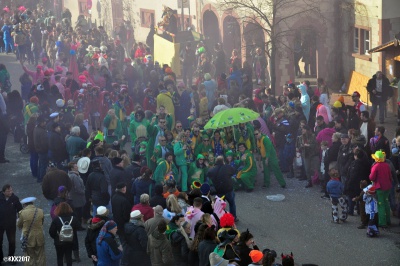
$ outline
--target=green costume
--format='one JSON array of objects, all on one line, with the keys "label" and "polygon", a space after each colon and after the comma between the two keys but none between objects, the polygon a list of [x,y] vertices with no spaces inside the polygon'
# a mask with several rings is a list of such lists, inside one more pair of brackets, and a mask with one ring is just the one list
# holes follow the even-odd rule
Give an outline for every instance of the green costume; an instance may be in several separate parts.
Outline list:
[{"label": "green costume", "polygon": [[207,159],[209,154],[213,154],[213,149],[211,144],[207,145],[203,145],[205,144],[201,142],[195,148],[194,152],[194,156],[197,158],[198,155],[201,154]]},{"label": "green costume", "polygon": [[165,150],[164,154],[169,151],[169,152],[173,152],[172,151],[171,149],[170,151],[165,145],[164,147],[159,144],[158,143],[154,149],[152,157],[152,160],[155,164],[159,159],[163,158],[163,149],[168,149],[168,150]]},{"label": "green costume", "polygon": [[122,129],[120,120],[116,117],[116,127],[114,130],[113,135],[109,128],[113,120],[110,115],[107,114],[103,121],[104,130],[104,134],[106,143],[112,144],[114,141],[118,141],[122,136]]},{"label": "green costume", "polygon": [[[133,112],[130,117],[129,132],[129,134],[131,138],[131,145],[134,146],[137,136],[136,131],[139,126],[142,125],[147,129],[149,122],[147,119],[143,118],[141,122],[137,121],[136,120]],[[132,115],[133,113],[133,117]]]},{"label": "green costume", "polygon": [[150,158],[152,158],[155,146],[156,138],[160,130],[161,132],[162,130],[162,135],[164,135],[164,131],[161,129],[160,129],[158,125],[150,124],[147,126],[148,140],[148,144],[146,152],[147,165],[150,169],[154,171],[156,167],[156,163]]},{"label": "green costume", "polygon": [[202,185],[204,183],[205,177],[208,169],[206,168],[208,167],[199,168],[197,165],[197,159],[196,161],[191,163],[189,167],[189,171],[188,175],[190,180],[190,184],[191,184],[195,181],[199,181]]},{"label": "green costume", "polygon": [[121,103],[118,101],[116,101],[113,106],[113,108],[115,111],[116,116],[117,116],[120,121],[121,125],[122,135],[124,135],[126,136],[125,140],[121,143],[121,147],[124,147],[127,141],[129,121],[127,120],[127,116],[125,107],[121,106]]},{"label": "green costume", "polygon": [[[272,171],[277,180],[281,187],[285,187],[286,183],[284,179],[281,171],[279,165],[279,163],[275,149],[270,139],[266,136],[262,134],[260,139],[258,140],[257,141],[257,147],[261,155],[262,159],[263,166],[264,172],[264,186],[269,187],[270,185],[270,172]],[[267,165],[266,160],[268,160],[268,164]]]},{"label": "green costume", "polygon": [[157,161],[157,165],[153,175],[153,179],[154,179],[156,185],[159,184],[164,184],[164,180],[166,175],[170,173],[172,173],[173,176],[177,176],[178,172],[178,171],[174,163],[169,163],[164,159],[162,158]]},{"label": "green costume", "polygon": [[26,105],[24,109],[24,124],[26,125],[29,119],[34,113],[38,113],[39,111],[38,105],[33,103],[30,103]]},{"label": "green costume", "polygon": [[181,174],[180,178],[176,178],[177,182],[182,184],[181,185],[181,191],[185,193],[188,189],[188,185],[187,187],[188,181],[188,168],[186,159],[185,155],[187,151],[183,149],[184,144],[180,141],[176,141],[173,147],[173,149],[175,157],[175,161],[177,165],[179,168]]},{"label": "green costume", "polygon": [[[256,162],[255,162],[253,154],[248,150],[247,150],[242,154],[239,155],[242,161],[241,164],[242,168],[237,175],[237,179],[247,188],[245,189],[254,189],[254,186],[255,178],[257,174],[257,169]],[[242,159],[242,157],[245,153],[246,157],[245,159]]]},{"label": "green costume", "polygon": [[238,127],[234,127],[234,136],[236,143],[245,143],[247,147],[247,149],[251,151],[256,149],[256,147],[254,135],[254,127],[249,123],[245,123],[247,124],[244,127],[240,127],[240,124]]},{"label": "green costume", "polygon": [[[166,126],[169,131],[171,131],[173,127],[173,117],[169,114],[168,113],[165,117],[166,122]],[[158,124],[158,116],[156,116],[156,118],[155,123]]]}]

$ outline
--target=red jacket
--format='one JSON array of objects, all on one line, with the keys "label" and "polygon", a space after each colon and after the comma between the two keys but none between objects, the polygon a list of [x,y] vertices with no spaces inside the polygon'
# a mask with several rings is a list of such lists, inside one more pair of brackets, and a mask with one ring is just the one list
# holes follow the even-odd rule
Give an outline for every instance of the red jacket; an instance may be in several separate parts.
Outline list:
[{"label": "red jacket", "polygon": [[371,169],[371,173],[370,174],[369,179],[374,182],[376,189],[386,190],[390,190],[392,187],[392,180],[390,167],[388,163],[383,162],[381,163],[374,163]]},{"label": "red jacket", "polygon": [[140,203],[133,206],[131,212],[135,210],[139,210],[143,216],[145,222],[146,221],[149,219],[154,217],[154,212],[153,208],[149,205],[145,205],[145,204]]}]

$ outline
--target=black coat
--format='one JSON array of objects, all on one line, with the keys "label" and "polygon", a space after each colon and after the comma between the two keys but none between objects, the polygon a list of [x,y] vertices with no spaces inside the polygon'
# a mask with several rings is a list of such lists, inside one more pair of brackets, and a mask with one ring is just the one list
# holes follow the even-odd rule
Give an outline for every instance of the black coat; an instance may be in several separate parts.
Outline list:
[{"label": "black coat", "polygon": [[[250,248],[244,243],[241,242],[234,246],[235,252],[239,255],[240,259],[240,261],[238,262],[240,266],[247,266],[252,263],[252,261],[249,255],[249,254],[253,249]],[[254,246],[254,250],[258,250],[260,249],[256,246]]]},{"label": "black coat", "polygon": [[129,165],[124,169],[129,173],[131,180],[138,178],[139,176],[140,178],[140,170],[142,166],[138,164],[134,163],[133,163]]},{"label": "black coat", "polygon": [[130,222],[125,224],[125,242],[123,248],[124,248],[124,252],[122,260],[123,263],[127,263],[123,265],[134,266],[132,265],[143,266],[151,266],[150,256],[147,253],[148,237],[146,233],[145,229],[143,225],[136,225]]},{"label": "black coat", "polygon": [[212,251],[213,252],[217,244],[215,241],[209,240],[202,240],[199,244],[198,248],[199,262],[199,266],[210,266],[209,255]]},{"label": "black coat", "polygon": [[186,242],[185,238],[179,230],[174,232],[170,235],[171,246],[172,248],[172,253],[174,257],[175,263],[176,266],[187,266],[188,264],[188,260],[189,248]]},{"label": "black coat", "polygon": [[151,197],[150,201],[150,205],[151,207],[155,207],[155,206],[159,205],[163,207],[163,209],[166,209],[166,199],[161,195],[153,195],[155,196]]},{"label": "black coat", "polygon": [[[70,215],[64,215],[59,217],[57,216],[54,218],[50,226],[49,231],[50,236],[54,239],[54,245],[63,245],[64,243],[59,242],[59,233],[61,229],[63,224],[61,222],[60,218],[62,219],[65,224],[69,223],[72,217],[72,221],[70,225],[72,226],[74,233],[74,239],[77,239],[77,229],[81,224],[79,220],[74,216]],[[65,243],[65,245],[72,245],[72,242],[68,243]]]},{"label": "black coat", "polygon": [[113,214],[113,220],[117,223],[118,229],[118,235],[122,235],[124,231],[124,227],[125,223],[129,222],[132,205],[127,198],[126,195],[120,192],[117,192],[112,196],[111,203]]},{"label": "black coat", "polygon": [[7,228],[16,227],[16,221],[17,213],[22,210],[22,206],[20,202],[18,197],[14,194],[13,193],[7,201],[3,192],[0,192],[0,227],[5,229]]},{"label": "black coat", "polygon": [[371,166],[368,163],[368,162],[362,159],[358,159],[353,161],[349,165],[346,182],[344,185],[344,193],[349,196],[351,197],[355,197],[359,195],[360,195],[361,190],[360,185],[360,181],[363,180],[369,181],[369,177],[370,171]]},{"label": "black coat", "polygon": [[208,171],[208,176],[212,181],[216,190],[216,193],[219,195],[225,194],[231,192],[233,189],[233,182],[231,177],[235,174],[235,170],[232,166],[228,165],[220,164],[216,164],[215,166]]},{"label": "black coat", "polygon": [[110,196],[108,192],[108,184],[104,174],[101,170],[95,169],[94,170],[88,177],[88,179],[86,183],[86,188],[85,190],[86,198],[91,199],[92,203],[97,206],[105,206],[109,203],[110,199]]},{"label": "black coat", "polygon": [[371,91],[376,90],[376,75],[373,75],[372,79],[369,80],[367,86],[367,91],[368,91],[370,95],[370,99],[372,103],[376,103],[378,99],[376,96],[381,96],[381,100],[386,101],[387,101],[388,98],[393,96],[393,88],[391,88],[389,80],[386,76],[382,75],[382,93],[379,93],[375,94]]},{"label": "black coat", "polygon": [[131,178],[129,174],[124,168],[117,166],[113,166],[111,171],[110,174],[111,193],[112,195],[115,194],[115,190],[117,186],[117,184],[122,182],[126,184],[126,191],[131,191]]},{"label": "black coat", "polygon": [[[107,221],[107,217],[99,216],[95,216],[90,222],[88,226],[87,233],[85,239],[85,245],[87,253],[90,259],[92,254],[93,255],[97,256],[96,240],[102,227],[106,222]],[[93,220],[99,220],[95,222]]]},{"label": "black coat", "polygon": [[48,145],[51,157],[49,158],[55,162],[60,162],[68,158],[68,155],[66,149],[66,145],[65,141],[61,135],[61,134],[54,131],[49,131],[49,141]]},{"label": "black coat", "polygon": [[354,158],[350,141],[349,142],[349,143],[345,145],[342,144],[339,149],[337,160],[337,166],[340,176],[344,176],[347,175],[348,171],[348,168],[350,164],[354,159]]}]

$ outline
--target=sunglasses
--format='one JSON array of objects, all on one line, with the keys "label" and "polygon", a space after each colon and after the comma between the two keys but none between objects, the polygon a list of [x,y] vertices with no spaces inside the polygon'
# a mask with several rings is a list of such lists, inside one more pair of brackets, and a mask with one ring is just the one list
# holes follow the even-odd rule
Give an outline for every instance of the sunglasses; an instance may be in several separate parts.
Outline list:
[{"label": "sunglasses", "polygon": [[161,124],[165,124],[167,122],[163,121],[158,122]]}]

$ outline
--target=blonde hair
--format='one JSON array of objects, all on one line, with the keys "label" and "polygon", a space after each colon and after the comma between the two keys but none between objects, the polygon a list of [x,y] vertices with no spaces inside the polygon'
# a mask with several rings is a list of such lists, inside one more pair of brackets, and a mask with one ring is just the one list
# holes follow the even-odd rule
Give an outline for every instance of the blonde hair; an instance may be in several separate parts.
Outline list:
[{"label": "blonde hair", "polygon": [[115,157],[119,157],[119,154],[117,150],[111,150],[108,155],[108,158],[111,159]]},{"label": "blonde hair", "polygon": [[178,214],[182,213],[182,209],[177,200],[176,196],[173,194],[172,194],[167,197],[166,202],[167,207],[169,210],[170,211],[176,213],[174,214]]}]

